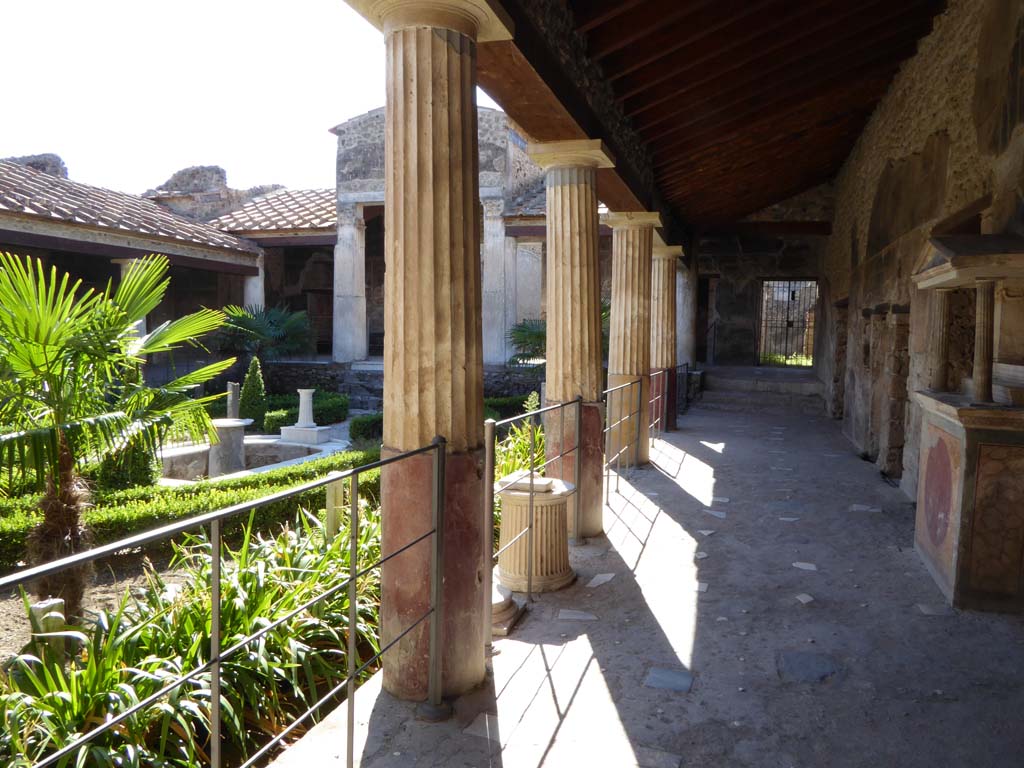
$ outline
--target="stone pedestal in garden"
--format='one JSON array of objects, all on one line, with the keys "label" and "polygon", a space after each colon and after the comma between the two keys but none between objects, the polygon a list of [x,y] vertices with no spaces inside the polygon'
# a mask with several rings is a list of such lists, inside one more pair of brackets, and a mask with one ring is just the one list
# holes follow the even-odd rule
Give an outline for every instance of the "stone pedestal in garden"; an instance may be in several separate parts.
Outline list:
[{"label": "stone pedestal in garden", "polygon": [[[573,485],[558,479],[533,476],[533,527],[532,592],[555,591],[573,582],[576,576],[569,563],[568,540],[567,499],[575,490]],[[501,527],[499,548],[504,547],[529,526],[530,516],[530,475],[525,472],[503,478],[497,482],[497,487],[510,486],[499,493],[501,500]],[[528,588],[530,535],[526,533],[500,555],[495,575],[501,585],[515,592],[526,592]]]},{"label": "stone pedestal in garden", "polygon": [[330,428],[325,426],[317,426],[313,416],[313,389],[298,389],[299,397],[299,412],[296,424],[289,427],[281,427],[281,439],[285,441],[313,445],[328,442],[330,438]]},{"label": "stone pedestal in garden", "polygon": [[245,469],[245,455],[244,434],[245,428],[252,423],[252,419],[240,419],[224,418],[213,420],[213,424],[216,429],[218,437],[218,442],[210,446],[208,472],[209,477],[215,477],[240,471]]}]

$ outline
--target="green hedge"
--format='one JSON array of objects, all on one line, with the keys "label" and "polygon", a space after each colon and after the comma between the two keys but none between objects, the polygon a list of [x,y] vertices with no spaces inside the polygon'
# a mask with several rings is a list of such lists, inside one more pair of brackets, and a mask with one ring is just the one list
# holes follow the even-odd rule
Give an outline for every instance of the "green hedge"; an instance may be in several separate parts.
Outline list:
[{"label": "green hedge", "polygon": [[[207,482],[178,487],[151,486],[98,494],[84,517],[97,545],[107,543],[181,519],[252,500],[322,477],[329,471],[346,469],[379,460],[379,450],[342,452],[300,464],[221,482]],[[42,519],[37,507],[38,495],[0,500],[0,572],[15,570],[24,556],[27,533]],[[317,510],[325,506],[325,489],[321,488],[261,507],[256,519],[261,527],[292,520],[300,507]],[[379,498],[379,469],[360,476],[360,485],[364,492]]]},{"label": "green hedge", "polygon": [[349,433],[352,440],[368,440],[381,439],[383,435],[383,414],[380,413],[357,416],[351,420]]},{"label": "green hedge", "polygon": [[[337,393],[319,393],[314,394],[313,407],[314,420],[317,424],[323,426],[339,423],[347,419],[349,411],[349,400],[346,395]],[[265,434],[276,434],[282,426],[290,426],[296,423],[299,410],[296,396],[272,396],[272,402],[268,402],[268,407],[272,409],[267,411],[263,427]]]},{"label": "green hedge", "polygon": [[484,398],[484,403],[485,409],[490,409],[498,414],[495,420],[500,420],[513,417],[524,413],[524,404],[529,395],[501,397],[490,397]]}]

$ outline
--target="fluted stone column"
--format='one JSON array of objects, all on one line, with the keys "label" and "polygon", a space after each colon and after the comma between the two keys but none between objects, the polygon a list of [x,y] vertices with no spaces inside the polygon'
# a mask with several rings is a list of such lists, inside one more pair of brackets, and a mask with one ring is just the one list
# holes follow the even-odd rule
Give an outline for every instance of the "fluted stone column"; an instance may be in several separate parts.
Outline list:
[{"label": "fluted stone column", "polygon": [[934,289],[929,299],[929,319],[928,336],[930,348],[930,361],[931,367],[929,385],[930,389],[940,392],[946,391],[948,378],[949,316],[949,289]]},{"label": "fluted stone column", "polygon": [[[582,398],[580,439],[581,477],[575,478],[575,455],[552,464],[548,473],[579,486],[579,492],[569,505],[568,520],[570,534],[577,540],[602,533],[603,428],[600,305],[600,279],[598,253],[599,220],[597,194],[597,168],[613,166],[613,160],[599,140],[582,140],[530,145],[530,157],[546,171],[547,270],[546,275],[546,398],[549,405]],[[546,450],[550,459],[572,448],[576,442],[574,410],[551,414],[546,420]],[[576,531],[576,503],[579,503],[580,531]]]},{"label": "fluted stone column", "polygon": [[648,419],[648,404],[650,399],[651,297],[653,231],[661,222],[657,213],[611,213],[605,221],[613,230],[612,275],[612,290],[608,382],[609,388],[640,379],[640,393],[637,399],[635,389],[627,390],[629,397],[613,397],[609,402],[609,422],[617,421],[631,411],[639,410],[640,414],[610,432],[609,449],[614,452],[625,449],[624,457],[631,463],[644,464],[649,460]]},{"label": "fluted stone column", "polygon": [[993,398],[992,388],[995,280],[978,280],[976,287],[976,314],[974,359],[972,375],[976,402],[992,402]]},{"label": "fluted stone column", "polygon": [[[386,54],[385,167],[387,220],[385,290],[384,457],[423,446],[438,434],[448,438],[445,501],[442,638],[443,693],[456,696],[482,683],[485,673],[483,635],[483,563],[483,526],[482,443],[483,437],[481,296],[476,79],[476,40],[510,39],[511,30],[484,0],[351,0],[351,4],[385,32]],[[432,455],[427,454],[386,466],[382,475],[383,552],[393,552],[431,528]],[[430,546],[424,542],[383,565],[381,619],[383,644],[390,643],[430,608]],[[423,622],[384,656],[384,688],[399,698],[422,700],[427,693],[429,622]]]},{"label": "fluted stone column", "polygon": [[481,201],[483,212],[483,224],[481,257],[482,263],[483,354],[484,364],[504,365],[510,356],[507,346],[508,329],[515,323],[515,301],[514,242],[510,246],[506,241],[502,198],[488,198]]},{"label": "fluted stone column", "polygon": [[677,364],[687,363],[693,368],[696,362],[696,335],[697,289],[696,260],[691,258],[689,266],[677,267],[676,278],[677,326]]},{"label": "fluted stone column", "polygon": [[365,224],[362,204],[339,204],[337,240],[334,252],[334,304],[332,334],[332,357],[335,362],[349,362],[366,359],[368,352],[365,274]]},{"label": "fluted stone column", "polygon": [[678,258],[682,255],[682,246],[653,246],[652,253],[651,315],[651,352],[652,400],[658,399],[652,406],[651,423],[658,423],[663,430],[673,430],[676,425],[676,383],[675,379],[676,355],[676,267]]}]

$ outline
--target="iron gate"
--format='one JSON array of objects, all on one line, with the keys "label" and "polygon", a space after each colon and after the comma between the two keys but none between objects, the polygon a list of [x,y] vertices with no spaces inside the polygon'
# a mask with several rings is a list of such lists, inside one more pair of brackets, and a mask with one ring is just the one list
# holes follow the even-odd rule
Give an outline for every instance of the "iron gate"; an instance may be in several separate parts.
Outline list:
[{"label": "iron gate", "polygon": [[813,362],[814,332],[814,315],[818,294],[818,287],[815,280],[764,280],[762,284],[761,318],[760,325],[758,362],[762,365],[793,366],[810,366]]}]

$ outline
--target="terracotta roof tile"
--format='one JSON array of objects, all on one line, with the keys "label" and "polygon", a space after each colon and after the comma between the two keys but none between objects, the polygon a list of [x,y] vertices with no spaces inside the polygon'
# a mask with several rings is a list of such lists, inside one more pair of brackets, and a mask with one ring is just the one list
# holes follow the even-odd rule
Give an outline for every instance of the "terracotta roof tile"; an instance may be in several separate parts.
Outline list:
[{"label": "terracotta roof tile", "polygon": [[193,246],[212,247],[247,252],[258,252],[258,246],[208,225],[174,214],[150,201],[134,195],[113,191],[50,175],[16,163],[0,160],[0,220],[5,213],[24,214],[48,220],[56,220],[104,229],[165,238]]},{"label": "terracotta roof tile", "polygon": [[240,208],[210,221],[210,225],[227,231],[242,232],[317,229],[335,229],[337,222],[335,189],[316,189],[312,190],[282,190],[254,199]]}]

